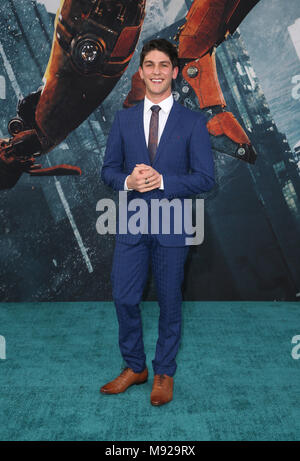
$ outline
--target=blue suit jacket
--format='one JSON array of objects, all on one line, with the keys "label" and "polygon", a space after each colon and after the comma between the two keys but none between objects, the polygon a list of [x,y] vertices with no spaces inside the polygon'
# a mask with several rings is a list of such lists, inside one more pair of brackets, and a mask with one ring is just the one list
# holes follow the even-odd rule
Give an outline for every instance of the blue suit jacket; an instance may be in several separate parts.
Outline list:
[{"label": "blue suit jacket", "polygon": [[[163,175],[164,190],[157,189],[143,193],[135,191],[128,192],[128,203],[137,198],[144,198],[149,208],[149,233],[151,228],[150,199],[168,200],[179,199],[182,205],[182,230],[180,234],[174,232],[174,222],[171,218],[170,234],[163,234],[161,222],[160,223],[157,238],[162,246],[186,246],[186,234],[183,223],[183,199],[208,191],[214,186],[214,164],[212,155],[209,135],[207,130],[205,117],[201,113],[192,111],[174,101],[173,105],[159,143],[152,167]],[[117,191],[123,191],[125,179],[139,162],[150,165],[149,154],[145,139],[143,121],[144,101],[131,108],[122,110],[117,112],[108,138],[101,175],[102,181]],[[117,229],[117,239],[128,244],[136,244],[143,234],[120,234]],[[128,212],[128,221],[135,212]],[[171,217],[174,218],[171,208]]]}]

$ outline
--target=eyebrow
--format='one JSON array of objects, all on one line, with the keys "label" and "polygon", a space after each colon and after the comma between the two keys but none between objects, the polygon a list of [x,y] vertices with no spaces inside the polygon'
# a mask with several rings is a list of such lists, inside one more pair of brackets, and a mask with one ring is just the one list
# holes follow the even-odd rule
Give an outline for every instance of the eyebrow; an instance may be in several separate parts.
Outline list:
[{"label": "eyebrow", "polygon": [[[161,64],[167,63],[165,64],[171,64],[171,62],[169,61],[159,61],[160,65]],[[146,60],[145,58],[144,63],[155,63],[151,60]]]}]

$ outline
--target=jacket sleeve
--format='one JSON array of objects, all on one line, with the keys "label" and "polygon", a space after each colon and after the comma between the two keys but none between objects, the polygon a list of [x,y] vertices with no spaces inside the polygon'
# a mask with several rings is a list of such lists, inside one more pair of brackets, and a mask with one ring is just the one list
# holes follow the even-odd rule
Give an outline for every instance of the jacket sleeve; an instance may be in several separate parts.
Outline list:
[{"label": "jacket sleeve", "polygon": [[183,198],[209,191],[215,185],[214,174],[214,163],[209,134],[206,125],[204,117],[198,117],[194,125],[191,135],[188,149],[188,153],[190,160],[190,174],[182,174],[172,175],[164,173],[164,190],[166,198]]},{"label": "jacket sleeve", "polygon": [[105,154],[102,168],[101,173],[101,178],[103,182],[117,191],[124,190],[124,186],[125,180],[128,175],[129,174],[124,172],[124,155],[122,138],[120,129],[119,110],[115,116],[107,141]]}]

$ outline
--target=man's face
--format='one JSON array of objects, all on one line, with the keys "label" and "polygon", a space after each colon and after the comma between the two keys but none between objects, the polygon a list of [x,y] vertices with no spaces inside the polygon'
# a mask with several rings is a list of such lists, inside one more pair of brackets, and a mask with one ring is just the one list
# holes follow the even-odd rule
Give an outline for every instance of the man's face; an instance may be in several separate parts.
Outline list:
[{"label": "man's face", "polygon": [[140,77],[144,80],[146,87],[146,96],[153,99],[157,102],[166,98],[171,94],[172,79],[176,79],[178,72],[178,67],[173,68],[169,56],[163,52],[156,50],[152,50],[146,54],[142,67],[139,67],[139,71]]}]

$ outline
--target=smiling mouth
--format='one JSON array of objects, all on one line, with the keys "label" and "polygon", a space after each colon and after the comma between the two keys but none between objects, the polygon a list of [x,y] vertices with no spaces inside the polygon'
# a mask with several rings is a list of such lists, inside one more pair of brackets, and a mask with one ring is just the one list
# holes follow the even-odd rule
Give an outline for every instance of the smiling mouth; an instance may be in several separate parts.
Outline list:
[{"label": "smiling mouth", "polygon": [[163,80],[161,79],[151,79],[152,82],[156,84],[161,83],[162,83]]}]

